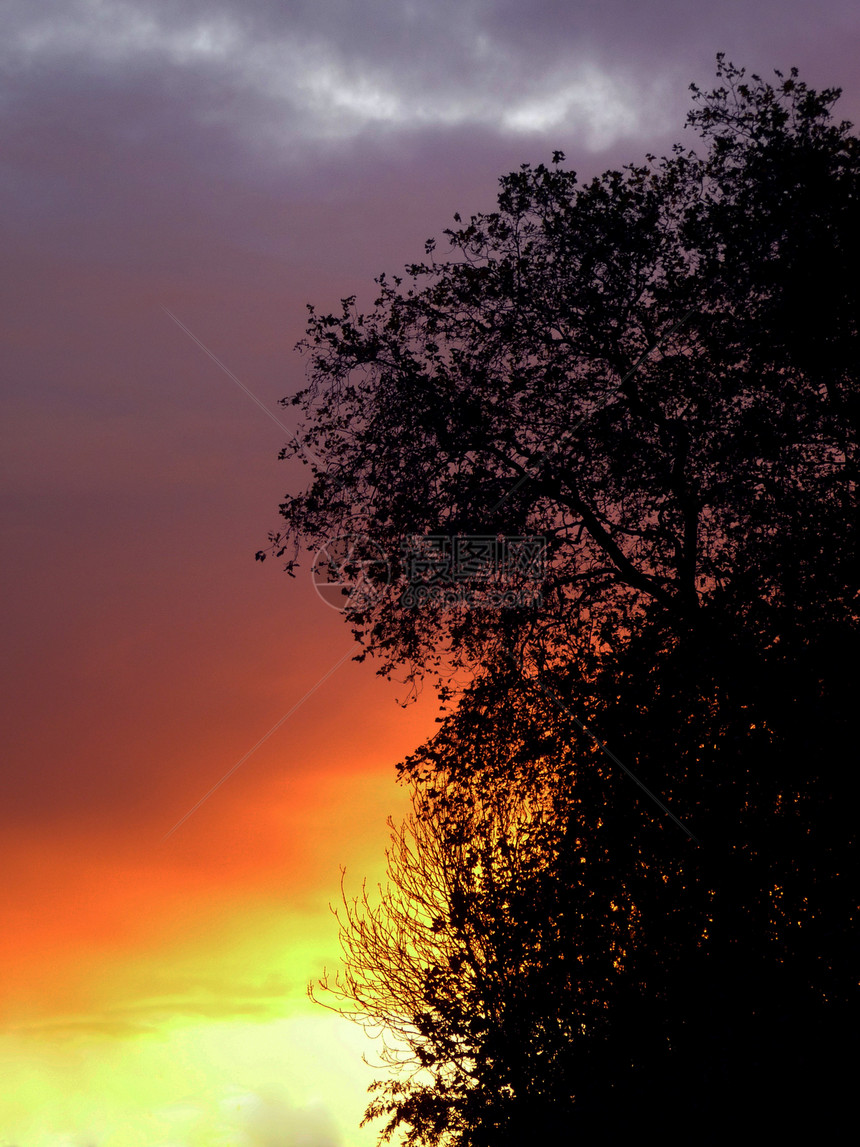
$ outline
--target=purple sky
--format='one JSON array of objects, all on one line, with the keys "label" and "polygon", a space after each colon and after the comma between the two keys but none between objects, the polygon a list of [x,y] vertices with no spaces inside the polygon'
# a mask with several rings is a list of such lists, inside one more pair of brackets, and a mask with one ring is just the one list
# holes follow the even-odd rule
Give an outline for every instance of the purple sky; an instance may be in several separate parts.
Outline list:
[{"label": "purple sky", "polygon": [[[37,771],[58,760],[51,732],[92,703],[127,727],[168,722],[174,739],[226,704],[259,706],[258,681],[291,665],[290,642],[343,640],[329,619],[295,612],[297,588],[247,560],[273,525],[289,474],[274,459],[284,435],[164,314],[166,305],[270,407],[300,384],[303,366],[291,349],[302,328],[307,300],[327,309],[350,292],[369,302],[373,276],[421,255],[423,240],[450,224],[452,213],[491,208],[499,174],[562,148],[583,176],[670,146],[682,133],[690,80],[709,84],[716,50],[763,74],[795,65],[813,86],[842,85],[842,115],[860,120],[860,12],[854,3],[561,3],[371,3],[66,3],[14,0],[3,5],[2,163],[4,268],[4,423],[9,429],[4,535],[9,554],[14,744]],[[12,773],[10,811],[33,819],[157,792],[165,778],[133,768],[104,785],[104,757],[93,745],[74,790],[49,796],[30,768]],[[183,702],[169,678],[180,630],[189,656],[204,661]],[[78,660],[122,662],[105,681],[70,670],[70,653]],[[260,659],[260,629],[279,634],[268,664]],[[220,671],[208,650],[218,628]],[[228,677],[254,685],[236,693]]]}]

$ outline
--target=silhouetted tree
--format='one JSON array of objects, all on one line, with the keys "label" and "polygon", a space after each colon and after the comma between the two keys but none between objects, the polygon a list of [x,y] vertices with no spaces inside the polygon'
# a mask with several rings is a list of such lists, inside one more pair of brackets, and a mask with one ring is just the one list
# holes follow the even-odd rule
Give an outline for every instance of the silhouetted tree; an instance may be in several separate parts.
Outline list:
[{"label": "silhouetted tree", "polygon": [[[686,839],[648,800],[634,801],[635,787],[571,717],[570,699],[591,724],[602,699],[554,673],[530,690],[514,672],[483,679],[468,691],[437,735],[400,766],[413,788],[413,816],[392,835],[388,886],[376,897],[345,898],[341,926],[345,970],[315,997],[390,1039],[383,1060],[394,1072],[368,1108],[366,1121],[384,1119],[383,1139],[404,1130],[407,1143],[465,1147],[515,1147],[528,1141],[614,1143],[672,1121],[664,1136],[673,1143],[695,1122],[697,1140],[721,1144],[740,1122],[777,1136],[846,1116],[852,1089],[844,1048],[853,1028],[853,962],[840,963],[831,910],[847,898],[821,894],[820,881],[839,875],[821,859],[808,871],[809,796],[782,782],[782,799],[768,804],[772,769],[787,750],[783,739],[766,727],[750,732],[750,712],[684,690],[684,712],[665,664],[657,676],[668,684],[644,722],[638,704],[649,687],[618,665],[614,729],[637,734],[643,774],[659,759],[664,796],[687,817],[703,809],[715,829],[703,849]],[[714,779],[740,740],[748,746],[728,778]],[[716,813],[734,807],[738,817],[719,825]],[[837,932],[850,939],[852,922],[839,919]]]},{"label": "silhouetted tree", "polygon": [[[347,909],[344,1000],[400,1037],[425,1075],[393,1082],[370,1109],[421,1142],[472,1145],[522,1142],[542,1112],[550,1129],[577,1122],[595,1142],[619,1093],[640,1110],[708,1120],[717,1094],[729,1120],[751,1106],[771,1128],[799,1120],[796,1096],[807,1090],[806,1112],[837,1103],[846,1088],[837,1040],[852,1024],[857,954],[851,708],[858,677],[858,292],[860,143],[831,113],[838,90],[812,91],[792,72],[769,83],[718,58],[718,89],[695,97],[688,123],[706,145],[579,183],[556,152],[551,166],[526,166],[502,179],[497,210],[447,232],[452,257],[411,265],[405,278],[381,278],[374,312],[361,316],[349,298],[338,315],[309,315],[309,386],[292,400],[306,416],[290,453],[313,459],[310,485],[282,504],[287,527],[269,545],[294,571],[301,547],[351,537],[350,570],[364,569],[369,592],[346,601],[346,619],[384,674],[403,666],[411,679],[468,667],[474,674],[436,738],[404,766],[417,787],[416,819],[394,841],[391,894]],[[548,558],[538,600],[520,597],[510,608],[449,608],[441,595],[415,598],[410,538],[544,537]],[[698,848],[581,732],[580,719],[704,841]],[[611,974],[615,917],[629,930],[625,962]],[[608,1141],[632,1131],[617,1114]],[[469,936],[485,944],[469,965]],[[514,573],[520,591],[534,574]]]},{"label": "silhouetted tree", "polygon": [[403,1129],[406,1143],[485,1147],[551,1140],[570,1126],[606,1067],[604,1049],[612,1015],[636,986],[629,974],[640,929],[640,910],[632,900],[621,868],[608,861],[602,838],[602,807],[591,799],[594,782],[576,786],[571,751],[553,749],[553,760],[533,763],[526,779],[512,768],[503,786],[486,783],[508,754],[500,744],[490,756],[455,775],[443,772],[437,760],[428,780],[414,782],[414,814],[392,832],[387,884],[377,896],[344,897],[340,923],[345,966],[333,981],[325,977],[311,994],[383,1037],[383,1060],[394,1076],[380,1085],[364,1120],[385,1119],[383,1140]]},{"label": "silhouetted tree", "polygon": [[[311,314],[308,332],[309,386],[290,400],[306,417],[289,454],[315,459],[310,486],[281,505],[288,529],[270,540],[294,569],[299,549],[351,534],[356,561],[374,562],[379,594],[353,598],[345,608],[349,621],[384,673],[404,664],[417,674],[442,663],[481,665],[502,645],[539,647],[565,664],[593,662],[595,633],[619,643],[645,610],[673,633],[756,653],[799,626],[856,624],[858,431],[857,358],[860,150],[849,125],[830,116],[838,91],[813,92],[792,73],[774,86],[718,60],[722,85],[708,96],[696,91],[688,123],[708,145],[702,155],[677,145],[671,157],[606,173],[583,186],[555,153],[552,168],[526,166],[502,179],[497,210],[447,232],[451,257],[409,266],[406,279],[381,277],[375,310],[362,316],[349,298],[338,315]],[[402,548],[410,535],[542,535],[550,558],[539,611],[450,610],[432,601],[417,609],[408,594]],[[377,558],[381,547],[392,564],[389,584]]]}]

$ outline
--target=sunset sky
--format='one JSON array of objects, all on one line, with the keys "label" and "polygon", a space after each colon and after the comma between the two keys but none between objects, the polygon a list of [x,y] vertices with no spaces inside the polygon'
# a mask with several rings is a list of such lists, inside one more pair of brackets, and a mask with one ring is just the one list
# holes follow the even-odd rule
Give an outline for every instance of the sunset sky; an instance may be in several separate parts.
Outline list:
[{"label": "sunset sky", "polygon": [[[377,1134],[358,1127],[373,1071],[362,1064],[363,1034],[305,1000],[307,981],[338,962],[337,930],[327,906],[338,899],[341,865],[351,889],[382,876],[387,816],[407,809],[393,766],[432,731],[437,706],[429,692],[404,710],[405,688],[349,660],[350,632],[304,574],[290,581],[275,562],[255,563],[283,496],[303,472],[277,459],[290,417],[276,402],[301,386],[305,364],[293,351],[310,301],[325,311],[353,292],[369,305],[375,275],[423,256],[424,241],[450,225],[453,214],[492,209],[499,175],[560,148],[583,177],[683,142],[689,81],[710,85],[717,51],[763,76],[796,65],[811,86],[843,86],[840,116],[860,122],[860,11],[855,0],[656,0],[402,0],[128,0],[4,0],[0,8],[0,184],[2,191],[4,706],[0,963],[0,1147],[363,1147]],[[177,823],[292,709],[291,716],[176,829]]]}]

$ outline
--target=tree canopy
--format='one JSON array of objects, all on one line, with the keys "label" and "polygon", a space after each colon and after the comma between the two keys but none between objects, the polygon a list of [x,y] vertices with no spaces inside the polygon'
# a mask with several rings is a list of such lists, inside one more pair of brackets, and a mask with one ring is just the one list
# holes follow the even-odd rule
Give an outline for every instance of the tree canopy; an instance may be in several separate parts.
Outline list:
[{"label": "tree canopy", "polygon": [[[433,241],[403,276],[379,276],[375,309],[362,315],[349,297],[336,314],[309,313],[307,386],[290,401],[304,416],[288,455],[300,455],[312,469],[307,486],[281,505],[287,527],[268,543],[292,574],[304,550],[349,537],[349,572],[363,571],[363,591],[345,599],[345,618],[382,673],[434,674],[451,700],[450,672],[471,670],[435,736],[400,767],[415,792],[415,816],[393,839],[388,893],[346,905],[341,1005],[396,1034],[415,1075],[389,1083],[368,1110],[419,1143],[485,1147],[525,1141],[523,1128],[574,1126],[596,1140],[620,1094],[640,1110],[706,1118],[718,1093],[737,1114],[758,1094],[759,1117],[791,1124],[803,1086],[830,1104],[843,1084],[837,1048],[856,1003],[852,708],[858,632],[858,293],[860,142],[832,113],[839,90],[812,91],[792,71],[770,83],[719,58],[716,89],[694,92],[686,127],[701,141],[581,183],[562,155],[502,177],[497,209],[446,231],[450,252],[441,259]],[[528,539],[541,541],[543,563],[512,562],[487,574],[473,558]],[[465,581],[482,591],[466,603],[432,590],[457,588],[457,544],[471,538]],[[617,1117],[607,1142],[634,1130]]]},{"label": "tree canopy", "polygon": [[[771,1135],[794,1132],[844,1108],[852,1092],[843,1049],[853,1027],[852,920],[838,917],[854,891],[829,888],[846,858],[844,835],[834,842],[838,861],[829,865],[804,838],[817,819],[784,781],[778,803],[768,803],[772,770],[786,750],[766,729],[750,736],[737,760],[738,771],[762,770],[747,782],[748,807],[699,847],[672,834],[649,804],[637,809],[622,776],[551,699],[512,688],[503,718],[492,725],[481,717],[481,704],[502,702],[497,684],[472,691],[435,737],[401,765],[413,788],[413,814],[392,833],[387,886],[344,901],[341,923],[344,971],[318,984],[313,997],[389,1039],[382,1062],[390,1071],[367,1110],[366,1121],[381,1120],[383,1140],[402,1131],[409,1146],[516,1147],[525,1141],[615,1143],[671,1120],[670,1138],[695,1121],[699,1141],[722,1143],[740,1118],[764,1123]],[[731,764],[738,743],[697,745],[697,753],[655,715],[644,730],[663,755],[703,769],[697,796],[721,795],[712,773]],[[719,733],[698,711],[689,715],[686,732],[697,739]],[[667,783],[683,793],[683,768],[671,764]],[[630,729],[630,707],[616,710],[616,733]],[[723,813],[732,812],[731,785],[719,802]],[[740,731],[723,713],[724,733]],[[642,767],[654,762],[646,742]]]},{"label": "tree canopy", "polygon": [[[695,90],[687,124],[706,144],[702,153],[677,145],[670,157],[612,170],[582,185],[556,152],[551,167],[526,165],[501,179],[498,209],[445,232],[451,253],[441,261],[428,240],[428,260],[408,267],[404,277],[379,276],[376,307],[364,315],[346,298],[339,314],[309,314],[309,385],[289,401],[305,415],[295,443],[283,452],[314,460],[310,484],[280,507],[288,525],[269,545],[294,568],[301,547],[315,548],[339,534],[354,537],[356,561],[387,552],[391,568],[374,594],[353,600],[345,612],[383,673],[404,665],[417,674],[439,664],[444,649],[454,664],[479,665],[517,633],[530,648],[589,664],[597,631],[620,641],[644,610],[677,635],[711,626],[765,649],[798,625],[855,623],[858,604],[845,587],[856,584],[857,372],[858,140],[831,112],[838,90],[812,91],[792,73],[770,84],[719,59],[721,86],[708,95]],[[419,610],[404,602],[404,540],[415,536],[521,535],[545,538],[548,558],[539,610],[452,610],[430,600]]]}]

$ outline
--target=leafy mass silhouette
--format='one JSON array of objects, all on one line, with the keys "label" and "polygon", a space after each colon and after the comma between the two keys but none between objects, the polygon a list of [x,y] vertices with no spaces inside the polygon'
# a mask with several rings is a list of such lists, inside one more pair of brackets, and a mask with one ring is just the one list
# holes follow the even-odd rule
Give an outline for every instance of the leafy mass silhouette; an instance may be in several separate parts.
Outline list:
[{"label": "leafy mass silhouette", "polygon": [[[390,1036],[384,1058],[395,1074],[379,1084],[367,1115],[410,1144],[481,1147],[572,1139],[609,1143],[634,1133],[718,1143],[742,1126],[770,1135],[818,1134],[847,1110],[851,1091],[845,1052],[856,1031],[855,740],[851,723],[858,629],[858,226],[860,146],[850,124],[832,117],[839,89],[810,90],[793,70],[769,83],[719,56],[714,91],[695,88],[687,125],[703,143],[580,183],[557,151],[550,166],[525,166],[502,178],[497,210],[445,232],[452,251],[438,262],[433,240],[403,277],[380,276],[374,311],[360,315],[351,297],[334,316],[308,311],[309,385],[290,401],[304,416],[290,455],[312,466],[307,488],[284,499],[285,532],[270,535],[268,548],[294,573],[302,550],[346,534],[374,592],[348,598],[344,615],[381,674],[435,679],[446,712],[437,735],[398,768],[413,790],[413,815],[392,837],[387,891],[343,903],[344,971],[316,991],[321,1001]],[[431,595],[419,609],[407,601],[406,541],[413,537],[532,536],[547,541],[539,599],[498,609],[452,608]],[[614,763],[622,760],[696,836],[688,837]]]}]

